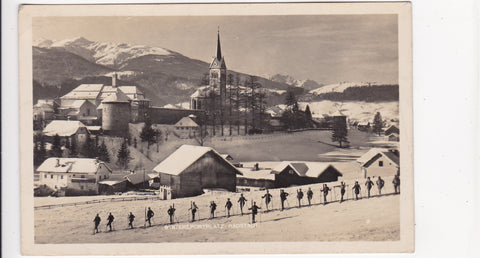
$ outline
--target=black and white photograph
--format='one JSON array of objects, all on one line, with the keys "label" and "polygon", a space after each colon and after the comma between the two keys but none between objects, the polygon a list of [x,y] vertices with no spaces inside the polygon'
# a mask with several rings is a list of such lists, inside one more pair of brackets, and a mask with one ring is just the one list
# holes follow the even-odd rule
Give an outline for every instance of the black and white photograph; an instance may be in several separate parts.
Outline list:
[{"label": "black and white photograph", "polygon": [[[413,169],[411,50],[411,11],[409,3],[359,4],[215,4],[118,6],[25,6],[20,12],[20,38],[21,90],[25,92],[21,98],[22,170],[22,250],[30,254],[150,254],[239,253],[412,252],[414,248]],[[136,244],[152,244],[152,249],[142,248]]]}]

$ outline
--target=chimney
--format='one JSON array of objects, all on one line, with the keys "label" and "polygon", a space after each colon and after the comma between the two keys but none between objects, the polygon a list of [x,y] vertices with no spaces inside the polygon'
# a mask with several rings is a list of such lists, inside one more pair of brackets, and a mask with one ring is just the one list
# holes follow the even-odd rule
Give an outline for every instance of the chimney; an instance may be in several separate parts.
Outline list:
[{"label": "chimney", "polygon": [[112,75],[112,86],[114,89],[117,85],[117,75],[115,71]]},{"label": "chimney", "polygon": [[56,166],[54,167],[59,167],[60,165],[60,160],[58,159],[56,159]]}]

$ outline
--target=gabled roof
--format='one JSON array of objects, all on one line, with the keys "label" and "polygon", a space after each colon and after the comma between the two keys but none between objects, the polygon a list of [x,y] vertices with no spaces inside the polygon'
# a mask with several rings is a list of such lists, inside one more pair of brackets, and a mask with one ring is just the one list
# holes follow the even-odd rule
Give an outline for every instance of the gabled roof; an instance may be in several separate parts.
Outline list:
[{"label": "gabled roof", "polygon": [[59,120],[54,120],[51,122],[44,128],[43,133],[47,136],[54,136],[57,134],[62,137],[75,135],[74,134],[81,128],[86,128],[86,127],[83,123],[79,121]]},{"label": "gabled roof", "polygon": [[182,172],[189,167],[208,152],[212,152],[216,155],[221,159],[225,161],[230,167],[234,169],[237,174],[241,174],[241,172],[229,162],[221,157],[221,155],[212,148],[208,147],[200,146],[186,145],[182,145],[159,164],[152,170],[156,172],[168,174],[173,175],[178,175]]},{"label": "gabled roof", "polygon": [[132,184],[134,185],[145,182],[149,181],[151,178],[146,172],[145,174],[142,172],[137,172],[139,173],[135,173],[127,175],[124,178]]},{"label": "gabled roof", "polygon": [[305,163],[295,162],[284,161],[277,165],[272,171],[273,172],[277,174],[281,172],[286,168],[289,167],[295,171],[299,176],[305,176],[306,172],[308,171],[308,167]]},{"label": "gabled roof", "polygon": [[199,125],[189,117],[184,117],[180,119],[175,125],[176,126],[193,127],[198,127]]},{"label": "gabled roof", "polygon": [[58,158],[52,157],[44,161],[37,169],[38,172],[43,172],[66,173],[82,173],[93,174],[97,172],[101,165],[105,166],[111,173],[111,170],[104,162],[89,158]]},{"label": "gabled roof", "polygon": [[380,152],[378,153],[366,162],[361,165],[364,167],[368,167],[372,164],[378,159],[383,156],[384,157],[385,157],[392,162],[397,166],[399,165],[399,157],[395,154],[393,152],[387,151],[385,152]]},{"label": "gabled roof", "polygon": [[329,163],[325,162],[301,162],[287,161],[282,162],[273,169],[271,172],[277,174],[283,171],[288,166],[297,173],[297,175],[304,177],[318,177],[326,171],[330,166],[337,172],[339,176],[344,176],[334,166]]},{"label": "gabled roof", "polygon": [[378,153],[383,152],[388,152],[388,149],[382,148],[372,148],[364,154],[359,158],[356,161],[363,164],[367,163],[370,160],[378,154]]},{"label": "gabled roof", "polygon": [[103,84],[82,84],[77,87],[68,93],[61,97],[61,99],[96,99],[100,93],[103,87]]}]

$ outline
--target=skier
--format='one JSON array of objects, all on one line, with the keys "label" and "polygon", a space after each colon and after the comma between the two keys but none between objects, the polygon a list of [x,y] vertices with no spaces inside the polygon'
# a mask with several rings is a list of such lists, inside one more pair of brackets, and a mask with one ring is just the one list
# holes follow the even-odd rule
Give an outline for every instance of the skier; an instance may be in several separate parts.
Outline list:
[{"label": "skier", "polygon": [[195,220],[195,213],[197,212],[198,208],[196,204],[194,203],[196,202],[192,202],[191,205],[192,206],[188,209],[191,210],[192,218],[192,222],[196,221]]},{"label": "skier", "polygon": [[146,221],[148,221],[150,228],[151,226],[151,219],[153,218],[154,214],[154,213],[149,206],[148,208]]},{"label": "skier", "polygon": [[384,180],[379,176],[377,181],[376,182],[378,188],[378,192],[380,196],[381,195],[381,191],[384,186]]},{"label": "skier", "polygon": [[352,189],[354,190],[355,194],[355,199],[358,200],[358,195],[360,192],[361,188],[357,180],[355,183],[355,184]]},{"label": "skier", "polygon": [[175,210],[174,206],[175,205],[171,206],[170,207],[167,212],[169,216],[170,220],[170,224],[173,224],[174,222],[174,216],[176,208]]},{"label": "skier", "polygon": [[368,177],[366,182],[365,184],[367,188],[368,198],[370,198],[370,193],[371,189],[374,184],[370,179],[370,177]]},{"label": "skier", "polygon": [[95,226],[94,230],[94,234],[97,233],[99,233],[98,227],[101,221],[101,217],[100,219],[98,212],[97,214],[93,221],[94,221],[94,226]]},{"label": "skier", "polygon": [[243,193],[242,193],[238,201],[240,206],[241,214],[242,216],[243,214],[243,208],[247,200],[243,195]]},{"label": "skier", "polygon": [[392,182],[394,186],[395,192],[395,194],[400,193],[400,179],[398,174],[396,175],[395,176]]},{"label": "skier", "polygon": [[217,206],[215,202],[213,201],[211,201],[210,208],[210,213],[211,211],[210,218],[214,218],[215,216],[215,211]]},{"label": "skier", "polygon": [[133,226],[133,222],[135,217],[131,211],[128,217],[129,223],[130,224],[128,224],[131,229],[135,228]]},{"label": "skier", "polygon": [[309,206],[311,206],[311,200],[313,197],[313,192],[309,186],[307,193],[307,198]]},{"label": "skier", "polygon": [[252,224],[255,223],[255,216],[258,212],[258,209],[262,209],[260,207],[256,206],[256,202],[253,202],[253,204],[249,210],[252,210]]},{"label": "skier", "polygon": [[264,198],[265,198],[265,201],[267,210],[268,212],[268,206],[272,198],[272,195],[270,194],[268,189],[267,189],[265,194],[261,197]]},{"label": "skier", "polygon": [[282,189],[280,191],[281,207],[282,212],[284,209],[284,202],[286,201],[287,197],[289,194]]},{"label": "skier", "polygon": [[231,201],[230,202],[230,198],[227,198],[227,201],[225,207],[227,210],[227,217],[230,217],[230,209],[231,209],[233,205]]},{"label": "skier", "polygon": [[301,199],[303,198],[304,194],[301,189],[298,189],[297,192],[297,196],[299,207],[301,207]]},{"label": "skier", "polygon": [[325,184],[324,184],[322,189],[321,192],[323,192],[323,197],[324,203],[323,202],[324,206],[327,202],[327,197],[328,193],[331,189]]},{"label": "skier", "polygon": [[111,228],[110,229],[111,232],[112,230],[112,224],[114,220],[114,215],[113,217],[112,213],[109,213],[108,219],[107,217],[108,222],[106,226],[107,227]]},{"label": "skier", "polygon": [[343,198],[346,191],[345,187],[346,189],[346,187],[345,183],[342,181],[340,186],[341,190],[341,201],[339,202],[343,202]]}]

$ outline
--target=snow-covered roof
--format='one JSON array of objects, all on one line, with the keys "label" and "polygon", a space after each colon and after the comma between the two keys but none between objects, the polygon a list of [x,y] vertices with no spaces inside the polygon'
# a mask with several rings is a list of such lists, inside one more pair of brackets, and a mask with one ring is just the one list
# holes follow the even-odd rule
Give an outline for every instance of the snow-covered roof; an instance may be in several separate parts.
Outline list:
[{"label": "snow-covered roof", "polygon": [[44,128],[43,133],[47,136],[53,136],[57,134],[62,137],[67,136],[71,136],[75,134],[81,127],[85,128],[85,126],[82,122],[78,121],[58,120],[54,120],[51,122]]},{"label": "snow-covered roof", "polygon": [[269,180],[275,181],[275,174],[269,169],[265,169],[256,171],[252,171],[251,168],[239,168],[243,175],[238,175],[239,178],[258,179]]},{"label": "snow-covered roof", "polygon": [[53,157],[46,160],[38,167],[37,171],[40,172],[66,173],[82,173],[93,174],[97,172],[100,166],[105,166],[111,173],[111,170],[104,162],[89,158],[57,158]]},{"label": "snow-covered roof", "polygon": [[362,165],[366,165],[370,161],[379,157],[379,155],[387,157],[389,159],[396,164],[399,165],[399,157],[387,149],[383,148],[372,148],[367,152],[359,158],[358,157],[357,162],[361,163]]},{"label": "snow-covered roof", "polygon": [[126,179],[122,180],[114,180],[106,179],[108,180],[103,180],[98,182],[98,184],[102,184],[112,186],[123,182],[127,180]]},{"label": "snow-covered roof", "polygon": [[367,162],[379,153],[388,151],[388,149],[384,148],[372,148],[356,160],[358,162],[363,164]]},{"label": "snow-covered roof", "polygon": [[78,109],[88,100],[82,99],[84,100],[77,100],[73,101],[70,105],[70,107]]},{"label": "snow-covered roof", "polygon": [[323,173],[330,167],[334,168],[341,177],[342,175],[331,163],[325,162],[310,162],[290,161],[284,161],[279,164],[273,168],[272,173],[278,174],[284,170],[289,165],[299,176],[316,177],[320,176]]},{"label": "snow-covered roof", "polygon": [[193,127],[198,127],[199,125],[189,117],[184,117],[180,119],[175,125],[176,126]]},{"label": "snow-covered roof", "polygon": [[134,185],[145,182],[149,181],[151,178],[148,173],[139,172],[137,173],[130,174],[125,176],[126,181],[127,180]]},{"label": "snow-covered roof", "polygon": [[219,153],[212,148],[208,147],[200,146],[186,145],[182,145],[159,164],[152,170],[156,172],[168,174],[173,175],[178,175],[207,153],[212,152],[218,156],[222,159],[235,170],[237,174],[241,174],[241,172],[229,162],[221,157]]},{"label": "snow-covered roof", "polygon": [[86,128],[90,131],[97,131],[101,130],[101,126],[86,126]]},{"label": "snow-covered roof", "polygon": [[104,99],[103,99],[102,103],[109,103],[113,102],[120,103],[129,103],[129,99],[121,90],[117,89],[116,90],[109,95],[109,96]]}]

